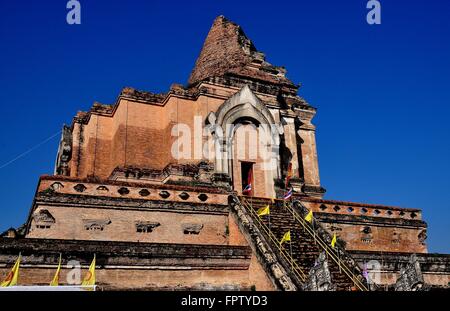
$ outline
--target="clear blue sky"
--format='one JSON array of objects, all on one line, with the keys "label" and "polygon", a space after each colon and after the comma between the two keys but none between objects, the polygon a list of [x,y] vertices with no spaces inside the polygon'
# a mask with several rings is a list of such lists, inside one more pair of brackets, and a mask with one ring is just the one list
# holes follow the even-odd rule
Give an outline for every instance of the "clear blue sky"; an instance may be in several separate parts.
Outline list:
[{"label": "clear blue sky", "polygon": [[[327,190],[326,198],[331,199],[384,204],[423,209],[423,215],[429,226],[429,248],[431,252],[450,252],[450,142],[450,1],[382,0],[382,25],[371,26],[366,23],[366,0],[325,1],[278,1],[267,4],[261,1],[140,1],[82,0],[82,25],[66,25],[66,1],[0,1],[0,102],[3,116],[0,125],[0,167],[58,131],[64,123],[70,123],[77,110],[88,110],[94,101],[111,104],[124,85],[156,92],[167,91],[171,83],[185,83],[213,20],[218,15],[222,14],[241,25],[260,51],[265,52],[270,63],[287,66],[289,78],[304,85],[299,93],[319,110],[316,118],[319,161],[322,184]],[[52,173],[58,141],[56,136],[0,170],[0,231],[24,223],[32,201],[39,175]]]}]

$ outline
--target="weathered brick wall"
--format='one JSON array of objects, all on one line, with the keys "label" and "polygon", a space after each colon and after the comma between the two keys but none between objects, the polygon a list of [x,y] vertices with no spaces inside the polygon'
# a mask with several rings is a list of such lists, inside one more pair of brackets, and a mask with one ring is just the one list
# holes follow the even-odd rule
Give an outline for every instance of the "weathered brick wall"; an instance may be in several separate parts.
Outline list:
[{"label": "weathered brick wall", "polygon": [[[111,269],[98,268],[96,272],[97,284],[100,290],[213,290],[249,290],[254,289],[262,291],[274,290],[273,285],[265,278],[264,273],[253,266],[248,270],[231,270],[227,269],[221,270],[214,269],[206,270],[187,269],[178,271],[169,269],[132,269],[134,268],[121,269],[120,267]],[[48,285],[52,279],[56,270],[56,266],[51,268],[22,267],[20,272],[19,285]],[[66,282],[68,269],[62,268],[61,273],[61,285],[71,285]],[[9,269],[0,268],[0,274],[3,278],[9,271]],[[83,278],[87,270],[85,266],[82,276]]]},{"label": "weathered brick wall", "polygon": [[[186,124],[194,131],[194,116],[200,116],[203,124],[207,114],[217,108],[224,100],[213,98],[199,97],[196,101],[171,96],[165,105],[143,103],[126,99],[120,99],[112,116],[92,113],[88,123],[84,125],[77,125],[73,133],[75,142],[73,152],[71,175],[73,177],[83,178],[89,175],[95,175],[101,178],[107,178],[116,166],[134,166],[158,169],[163,169],[168,163],[196,163],[204,157],[176,160],[172,155],[172,146],[178,137],[172,136],[172,128],[177,124]],[[79,127],[82,127],[82,141],[79,147],[78,143]],[[194,138],[193,132],[191,138],[193,144]]]},{"label": "weathered brick wall", "polygon": [[[228,195],[219,189],[208,189],[183,187],[179,191],[180,186],[155,186],[130,184],[120,182],[100,184],[71,180],[67,180],[49,177],[41,179],[32,213],[29,221],[30,225],[27,237],[36,238],[125,241],[209,244],[216,244],[225,245],[238,238],[230,237],[230,232],[234,235],[239,233],[235,230],[231,232],[229,222]],[[142,190],[146,190],[148,194],[143,197]],[[160,196],[163,192],[167,193],[168,197]],[[199,192],[207,189],[211,192]],[[39,219],[42,213],[45,219]],[[120,193],[124,188],[128,191]],[[180,196],[183,192],[187,197]],[[142,224],[146,229],[142,231]]]},{"label": "weathered brick wall", "polygon": [[[412,253],[395,252],[365,251],[355,250],[349,252],[362,268],[365,263],[370,273],[373,266],[373,271],[378,273],[373,274],[373,278],[376,279],[377,283],[383,287],[386,286],[392,286],[396,283],[401,268],[407,265]],[[450,284],[450,255],[446,254],[425,254],[417,254],[417,259],[420,265],[424,280],[425,283],[437,287],[444,287],[449,288]]]},{"label": "weathered brick wall", "polygon": [[[55,206],[41,205],[35,210],[35,214],[44,209],[52,214],[56,221],[49,229],[39,229],[34,220],[31,224],[31,228],[28,237],[33,238],[43,238],[89,240],[129,241],[140,242],[149,242],[209,244],[217,244],[224,245],[228,244],[229,238],[227,230],[228,224],[228,215],[212,215],[199,213],[144,211],[104,208],[89,208],[70,206]],[[137,232],[136,226],[137,222],[154,222],[160,224],[151,232]],[[191,225],[198,225],[202,227],[198,234],[190,234],[184,233],[184,227]],[[100,229],[90,229],[86,227],[93,221],[99,223]]]},{"label": "weathered brick wall", "polygon": [[96,274],[97,284],[101,290],[127,289],[154,290],[168,289],[172,290],[181,289],[242,289],[249,290],[253,287],[257,290],[273,290],[274,288],[248,247],[241,247],[197,245],[132,243],[83,241],[74,241],[35,239],[0,239],[0,278],[6,275],[16,259],[18,252],[23,252],[18,285],[48,285],[56,270],[59,254],[62,253],[63,265],[59,284],[68,285],[67,274],[70,270],[66,263],[75,260],[81,264],[82,271],[81,278],[85,275],[94,253],[97,257]]},{"label": "weathered brick wall", "polygon": [[107,179],[115,167],[119,166],[134,165],[161,169],[169,163],[174,162],[170,152],[171,145],[173,141],[170,131],[174,121],[170,110],[173,104],[164,107],[125,100],[121,100],[117,105],[117,109],[112,117],[108,116],[92,114],[88,124],[84,125],[83,136],[83,142],[81,146],[79,165],[79,174],[71,176],[82,178],[92,174]]},{"label": "weathered brick wall", "polygon": [[426,223],[422,221],[421,211],[416,209],[405,209],[396,207],[348,202],[314,199],[316,198],[302,198],[301,200],[306,207],[314,212],[314,214],[331,234],[336,234],[336,236],[346,242],[346,248],[350,250],[374,250],[381,251],[427,253],[426,238]]},{"label": "weathered brick wall", "polygon": [[[386,226],[386,224],[382,222],[377,224],[354,220],[347,224],[343,224],[332,220],[322,223],[326,224],[326,229],[334,228],[337,236],[346,242],[346,248],[350,250],[379,250],[384,251],[411,252],[424,253],[427,251],[426,246],[419,241],[418,236],[421,229],[415,228],[402,228],[401,225],[393,226]],[[371,233],[369,234],[363,233],[366,227],[370,227]]]},{"label": "weathered brick wall", "polygon": [[[50,190],[54,193],[59,194],[68,194],[84,196],[106,197],[111,198],[141,199],[146,200],[162,200],[168,202],[184,202],[214,204],[227,205],[227,201],[228,193],[222,189],[215,187],[196,187],[184,185],[182,186],[175,185],[147,184],[134,182],[130,183],[118,181],[118,182],[108,180],[101,183],[97,182],[91,182],[86,180],[67,178],[55,176],[42,176],[37,188],[37,192],[44,192]],[[180,197],[181,192],[189,194],[189,199],[184,199]],[[198,196],[201,194],[207,194],[207,199],[203,202]],[[162,191],[167,191],[169,195],[166,199],[160,195]],[[148,194],[144,196],[139,192],[142,190],[147,190]],[[124,188],[128,190],[128,193],[120,193],[119,191]],[[77,189],[80,185],[81,189]]]}]

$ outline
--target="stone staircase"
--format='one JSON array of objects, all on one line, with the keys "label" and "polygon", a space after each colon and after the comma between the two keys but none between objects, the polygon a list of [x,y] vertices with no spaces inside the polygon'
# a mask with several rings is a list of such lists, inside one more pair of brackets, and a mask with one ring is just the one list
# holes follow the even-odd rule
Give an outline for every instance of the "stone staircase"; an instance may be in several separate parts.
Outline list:
[{"label": "stone staircase", "polygon": [[[341,246],[331,247],[331,237],[315,218],[312,225],[304,220],[307,211],[298,199],[293,201],[273,200],[267,198],[249,197],[239,197],[240,203],[246,210],[265,237],[287,271],[291,273],[299,288],[305,289],[310,281],[309,273],[312,267],[317,266],[317,261],[321,253],[326,254],[328,267],[331,277],[331,282],[336,290],[346,291],[355,290],[369,290],[358,266]],[[270,215],[258,217],[255,211],[268,205],[270,206]],[[291,243],[287,242],[280,246],[279,242],[289,229],[291,234]]]}]

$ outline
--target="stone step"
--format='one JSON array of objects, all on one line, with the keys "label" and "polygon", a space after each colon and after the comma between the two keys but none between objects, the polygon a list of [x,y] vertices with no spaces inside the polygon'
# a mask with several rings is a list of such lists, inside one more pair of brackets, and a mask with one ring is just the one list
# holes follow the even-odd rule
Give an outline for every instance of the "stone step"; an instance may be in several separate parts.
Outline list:
[{"label": "stone step", "polygon": [[[284,246],[288,253],[292,252],[292,256],[294,260],[307,276],[309,270],[314,264],[322,250],[314,241],[310,234],[304,230],[302,225],[297,221],[287,209],[283,208],[283,202],[278,201],[274,204],[270,199],[251,197],[247,197],[246,200],[255,211],[270,204],[270,229],[275,237],[280,241],[285,233],[289,230],[291,231],[291,246],[288,241]],[[339,267],[331,258],[328,261],[330,273],[333,281],[336,285],[338,290],[349,290],[353,285],[351,280]],[[264,225],[269,226],[269,215],[259,217]],[[253,213],[251,217],[256,217]]]}]

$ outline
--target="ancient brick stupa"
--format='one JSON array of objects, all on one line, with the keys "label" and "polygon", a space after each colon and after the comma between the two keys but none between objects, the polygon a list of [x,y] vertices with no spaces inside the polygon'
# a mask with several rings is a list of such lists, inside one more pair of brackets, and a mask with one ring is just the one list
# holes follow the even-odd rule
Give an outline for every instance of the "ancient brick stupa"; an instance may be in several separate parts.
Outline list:
[{"label": "ancient brick stupa", "polygon": [[[60,285],[67,284],[65,276],[70,270],[64,265],[71,260],[78,260],[86,270],[96,254],[97,286],[103,289],[130,289],[153,290],[175,289],[342,290],[418,289],[445,286],[450,282],[450,259],[448,255],[427,254],[426,226],[420,210],[322,199],[325,191],[320,182],[313,118],[317,110],[298,95],[299,86],[288,79],[284,68],[270,64],[238,25],[220,16],[215,19],[186,86],[174,84],[167,93],[157,94],[125,87],[113,105],[94,104],[90,111],[77,113],[70,125],[63,128],[54,174],[41,176],[28,218],[22,227],[5,231],[0,239],[0,279],[5,276],[21,252],[22,262],[19,285],[46,285],[51,281],[61,253],[63,265]],[[288,232],[291,238],[279,243]]]}]

